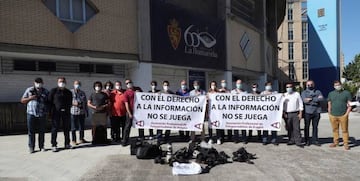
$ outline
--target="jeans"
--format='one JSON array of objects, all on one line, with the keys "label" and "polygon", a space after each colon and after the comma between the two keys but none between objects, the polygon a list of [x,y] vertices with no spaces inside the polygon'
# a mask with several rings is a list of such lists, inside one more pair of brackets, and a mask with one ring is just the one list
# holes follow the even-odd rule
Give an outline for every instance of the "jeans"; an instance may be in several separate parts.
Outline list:
[{"label": "jeans", "polygon": [[305,125],[304,130],[305,142],[310,142],[309,133],[310,125],[311,120],[312,122],[312,140],[314,141],[318,141],[318,126],[320,118],[320,113],[316,113],[312,114],[305,113],[304,117]]},{"label": "jeans", "polygon": [[28,139],[28,144],[29,148],[34,149],[35,145],[35,138],[36,130],[38,133],[38,140],[39,148],[42,149],[44,148],[44,136],[45,132],[46,120],[45,116],[37,117],[36,117],[33,115],[27,114],[27,119],[28,135],[29,141]]},{"label": "jeans", "polygon": [[333,131],[333,143],[338,144],[339,142],[339,123],[340,125],[342,130],[342,134],[343,138],[344,146],[348,146],[349,141],[348,124],[348,115],[338,116],[334,116],[330,114],[329,115],[329,116]]},{"label": "jeans", "polygon": [[85,121],[85,115],[71,115],[71,129],[72,137],[72,141],[75,141],[76,143],[76,130],[79,130],[79,135],[80,140],[84,140],[84,131],[85,127],[84,129]]},{"label": "jeans", "polygon": [[[265,130],[263,131],[263,135],[262,139],[263,143],[267,143],[268,141],[268,139],[269,131]],[[277,131],[271,131],[271,141],[272,143],[276,143],[277,141]]]},{"label": "jeans", "polygon": [[70,144],[70,112],[68,111],[54,111],[53,114],[52,121],[51,138],[51,142],[52,146],[57,146],[57,140],[56,142],[58,132],[60,127],[60,123],[62,122],[64,135],[65,139],[64,142],[65,146]]},{"label": "jeans", "polygon": [[126,118],[124,130],[123,135],[122,142],[124,143],[128,143],[129,141],[130,134],[131,130],[132,123],[132,119],[131,119],[127,116]]}]

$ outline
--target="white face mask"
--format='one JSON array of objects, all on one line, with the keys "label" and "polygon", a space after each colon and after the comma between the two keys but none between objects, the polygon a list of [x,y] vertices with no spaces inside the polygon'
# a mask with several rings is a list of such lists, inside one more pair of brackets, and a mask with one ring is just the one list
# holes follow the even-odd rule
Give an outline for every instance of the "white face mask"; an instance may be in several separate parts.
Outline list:
[{"label": "white face mask", "polygon": [[79,89],[80,87],[80,85],[79,84],[75,84],[74,87],[75,89]]},{"label": "white face mask", "polygon": [[181,85],[181,89],[184,90],[186,90],[187,86],[186,88],[186,85]]},{"label": "white face mask", "polygon": [[106,86],[106,90],[110,90],[110,86]]},{"label": "white face mask", "polygon": [[35,83],[35,88],[42,88],[42,83]]},{"label": "white face mask", "polygon": [[196,90],[199,90],[200,87],[197,85],[198,86],[194,86],[195,91]]},{"label": "white face mask", "polygon": [[272,90],[272,86],[268,85],[269,86],[265,86],[265,90],[267,91],[271,91]]},{"label": "white face mask", "polygon": [[132,83],[129,83],[125,86],[127,86],[127,88],[132,88]]},{"label": "white face mask", "polygon": [[96,91],[100,91],[102,89],[100,87],[96,86],[95,89]]},{"label": "white face mask", "polygon": [[118,90],[122,89],[121,88],[121,86],[117,85],[115,85],[115,89]]},{"label": "white face mask", "polygon": [[336,85],[338,86],[334,86],[334,89],[338,91],[339,91],[343,88],[342,87],[341,85]]},{"label": "white face mask", "polygon": [[154,86],[153,84],[151,87],[152,90],[155,90],[156,88],[155,84]]},{"label": "white face mask", "polygon": [[287,93],[292,93],[293,92],[293,88],[286,88]]},{"label": "white face mask", "polygon": [[167,86],[163,86],[163,90],[166,91],[168,91],[169,87]]},{"label": "white face mask", "polygon": [[66,84],[64,82],[60,82],[59,84],[58,82],[58,87],[63,88],[64,88]]},{"label": "white face mask", "polygon": [[239,89],[243,88],[242,87],[242,84],[236,84],[236,88]]},{"label": "white face mask", "polygon": [[255,92],[257,91],[257,88],[252,88],[252,91]]},{"label": "white face mask", "polygon": [[226,87],[226,83],[221,83],[221,87],[224,88]]},{"label": "white face mask", "polygon": [[211,86],[211,89],[214,90],[216,89],[216,86]]}]

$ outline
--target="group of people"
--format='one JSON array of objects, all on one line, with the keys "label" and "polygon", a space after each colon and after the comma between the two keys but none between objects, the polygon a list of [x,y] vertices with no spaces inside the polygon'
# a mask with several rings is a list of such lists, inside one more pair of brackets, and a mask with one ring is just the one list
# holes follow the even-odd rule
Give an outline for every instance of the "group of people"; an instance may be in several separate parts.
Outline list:
[{"label": "group of people", "polygon": [[[52,151],[57,153],[57,134],[62,124],[64,135],[64,148],[69,149],[79,144],[88,143],[84,138],[85,118],[89,116],[89,108],[92,115],[92,125],[93,145],[98,125],[106,127],[109,118],[111,126],[111,140],[125,146],[129,144],[129,137],[132,124],[134,99],[135,93],[143,91],[140,87],[136,87],[130,79],[125,80],[126,87],[122,87],[122,81],[107,82],[103,85],[100,81],[94,82],[93,87],[94,91],[88,98],[82,89],[80,80],[74,81],[73,89],[66,89],[66,80],[63,76],[57,79],[58,86],[49,91],[43,87],[44,83],[41,78],[36,78],[33,86],[27,88],[21,99],[22,104],[27,104],[27,120],[29,140],[28,144],[30,153],[34,153],[35,145],[35,133],[39,132],[38,143],[40,151],[44,151],[44,136],[47,117],[52,119],[51,138]],[[301,94],[295,91],[293,82],[286,83],[286,90],[284,94],[284,105],[283,116],[288,134],[288,145],[296,145],[300,147],[308,146],[312,144],[320,146],[318,135],[318,124],[320,119],[321,107],[320,103],[325,100],[320,90],[316,89],[314,81],[308,80],[306,84],[306,88]],[[228,89],[226,80],[221,80],[219,87],[216,81],[211,81],[207,92],[201,88],[199,81],[194,81],[190,90],[185,80],[180,81],[180,88],[175,91],[171,91],[169,81],[164,80],[162,84],[162,88],[158,89],[157,81],[151,81],[148,93],[156,93],[175,94],[181,96],[190,96],[207,95],[215,93],[249,94],[260,95],[275,94],[279,92],[273,91],[271,82],[265,82],[264,91],[260,92],[258,83],[251,84],[251,92],[244,91],[242,80],[236,80],[236,88],[232,90]],[[328,94],[328,112],[333,131],[333,142],[329,147],[335,147],[339,145],[339,125],[341,125],[344,145],[345,150],[349,150],[348,117],[351,110],[349,103],[351,99],[351,94],[342,88],[341,82],[334,81],[334,90]],[[243,141],[246,145],[252,137],[252,130],[227,130],[227,140],[237,142]],[[265,145],[271,143],[278,146],[277,131],[257,130],[257,139]],[[217,145],[225,141],[225,130],[216,129],[216,137],[213,133],[213,129],[208,128],[208,143],[212,144],[216,141]],[[170,130],[156,130],[156,134],[151,128],[148,135],[152,138],[156,138],[159,142],[170,142]],[[196,140],[195,132],[179,131],[179,137],[191,142]],[[300,121],[303,117],[305,121],[304,134],[305,145],[301,140]],[[140,140],[145,138],[144,129],[137,129]],[[205,132],[204,127],[200,139],[205,142]],[[310,124],[312,124],[312,140],[309,135]],[[79,129],[79,139],[77,142],[76,133]],[[70,129],[72,137],[70,141]],[[205,118],[208,119],[208,113]]]}]

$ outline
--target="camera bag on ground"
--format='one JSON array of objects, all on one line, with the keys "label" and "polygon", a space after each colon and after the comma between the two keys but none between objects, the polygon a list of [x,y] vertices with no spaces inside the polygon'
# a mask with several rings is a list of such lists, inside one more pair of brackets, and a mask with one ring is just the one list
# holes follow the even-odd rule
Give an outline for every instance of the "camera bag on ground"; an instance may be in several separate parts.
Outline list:
[{"label": "camera bag on ground", "polygon": [[143,141],[141,145],[141,146],[138,147],[136,151],[136,157],[139,159],[153,159],[159,156],[160,155],[162,155],[162,150],[160,146],[156,144],[152,144],[148,142],[144,141]]},{"label": "camera bag on ground", "polygon": [[241,162],[245,162],[249,164],[254,164],[254,162],[250,160],[255,159],[257,159],[256,154],[254,154],[248,153],[244,147],[239,148],[236,152],[233,152],[233,161]]},{"label": "camera bag on ground", "polygon": [[130,139],[130,155],[136,155],[137,149],[137,148],[141,146],[143,141],[138,139]]}]

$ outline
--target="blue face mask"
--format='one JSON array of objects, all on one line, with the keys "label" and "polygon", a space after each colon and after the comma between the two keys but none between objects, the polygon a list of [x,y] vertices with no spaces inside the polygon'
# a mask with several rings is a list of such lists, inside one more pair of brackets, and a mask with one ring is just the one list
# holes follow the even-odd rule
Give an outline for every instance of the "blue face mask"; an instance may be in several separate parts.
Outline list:
[{"label": "blue face mask", "polygon": [[236,88],[239,89],[243,88],[242,87],[242,84],[236,84]]}]

